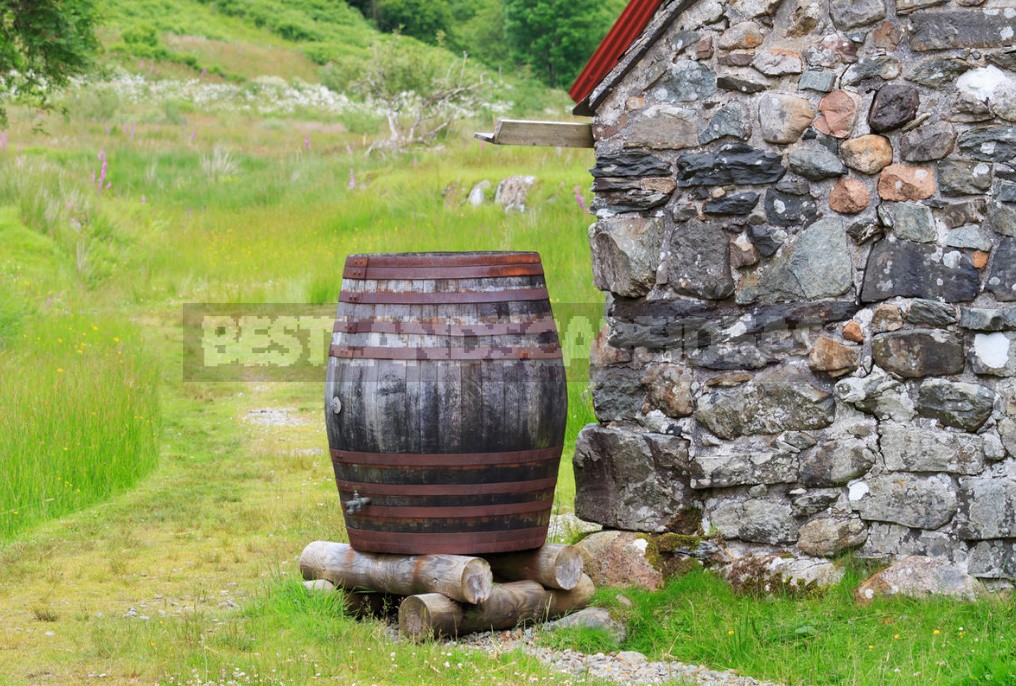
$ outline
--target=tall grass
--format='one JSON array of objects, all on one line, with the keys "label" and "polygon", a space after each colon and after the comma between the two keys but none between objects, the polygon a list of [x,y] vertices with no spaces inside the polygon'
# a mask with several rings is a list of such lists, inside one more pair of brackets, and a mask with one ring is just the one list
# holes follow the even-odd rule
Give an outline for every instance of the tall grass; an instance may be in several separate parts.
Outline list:
[{"label": "tall grass", "polygon": [[158,371],[146,358],[129,326],[94,317],[47,318],[27,328],[17,348],[0,354],[0,499],[0,541],[12,538],[31,525],[78,510],[124,490],[153,469],[157,462],[158,405],[157,401]]}]

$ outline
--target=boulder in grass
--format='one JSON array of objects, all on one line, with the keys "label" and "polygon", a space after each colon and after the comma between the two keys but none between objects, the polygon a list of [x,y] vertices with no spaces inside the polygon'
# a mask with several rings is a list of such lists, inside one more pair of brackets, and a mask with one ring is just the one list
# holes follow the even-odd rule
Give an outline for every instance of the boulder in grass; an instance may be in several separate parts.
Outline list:
[{"label": "boulder in grass", "polygon": [[535,176],[510,176],[501,181],[496,190],[495,201],[503,208],[506,213],[513,212],[525,212],[529,193],[536,181]]},{"label": "boulder in grass", "polygon": [[571,629],[576,628],[599,629],[606,631],[613,637],[618,644],[623,643],[627,636],[627,629],[624,624],[612,618],[610,614],[606,609],[598,607],[588,607],[564,617],[544,624],[543,629],[547,631],[554,631],[560,629]]},{"label": "boulder in grass", "polygon": [[583,555],[585,571],[597,586],[634,586],[656,591],[662,587],[664,580],[662,572],[656,569],[647,557],[649,541],[630,532],[620,531],[604,531],[591,534],[575,545]]},{"label": "boulder in grass", "polygon": [[738,592],[758,596],[781,594],[794,595],[803,595],[816,592],[838,584],[844,576],[844,570],[831,561],[817,558],[786,556],[773,554],[750,554],[739,557],[719,570],[720,575]]},{"label": "boulder in grass", "polygon": [[985,586],[962,568],[942,559],[919,556],[908,556],[869,578],[859,586],[855,592],[855,600],[860,604],[868,604],[878,597],[904,596],[914,598],[924,598],[935,595],[970,601],[975,600],[985,592]]}]

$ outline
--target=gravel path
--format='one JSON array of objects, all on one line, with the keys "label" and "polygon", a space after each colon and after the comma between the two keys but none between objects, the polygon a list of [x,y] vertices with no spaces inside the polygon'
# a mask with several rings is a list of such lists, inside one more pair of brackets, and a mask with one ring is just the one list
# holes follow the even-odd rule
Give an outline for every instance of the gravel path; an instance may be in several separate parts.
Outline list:
[{"label": "gravel path", "polygon": [[[672,661],[650,661],[642,653],[630,651],[608,654],[584,654],[569,649],[556,650],[536,645],[534,629],[516,629],[511,631],[486,632],[467,635],[448,643],[467,649],[477,649],[495,653],[517,649],[534,656],[553,669],[581,680],[591,678],[622,684],[660,684],[673,682],[709,686],[781,686],[777,684],[738,675],[732,671],[719,671]],[[391,628],[389,633],[398,639],[398,628]]]}]

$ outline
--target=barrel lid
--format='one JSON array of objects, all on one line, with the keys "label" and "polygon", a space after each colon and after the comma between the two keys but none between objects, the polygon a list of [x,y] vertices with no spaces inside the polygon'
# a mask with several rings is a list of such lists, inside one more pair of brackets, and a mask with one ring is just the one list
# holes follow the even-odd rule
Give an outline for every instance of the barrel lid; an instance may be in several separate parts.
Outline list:
[{"label": "barrel lid", "polygon": [[346,260],[346,267],[389,267],[393,268],[406,267],[460,267],[540,264],[540,256],[538,252],[479,251],[475,252],[418,252],[396,253],[358,254],[349,255]]}]

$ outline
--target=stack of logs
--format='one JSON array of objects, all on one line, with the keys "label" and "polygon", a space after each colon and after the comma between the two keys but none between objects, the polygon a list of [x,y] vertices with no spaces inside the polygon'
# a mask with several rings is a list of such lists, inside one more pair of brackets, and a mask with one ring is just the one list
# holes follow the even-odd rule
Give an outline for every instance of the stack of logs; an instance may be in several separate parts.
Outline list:
[{"label": "stack of logs", "polygon": [[342,543],[313,542],[304,549],[300,564],[306,587],[313,589],[343,589],[346,610],[357,617],[391,614],[397,606],[400,634],[415,640],[441,636],[450,637],[478,631],[511,629],[522,623],[543,621],[586,607],[595,589],[593,583],[583,572],[583,559],[578,549],[563,545],[547,545],[536,550],[477,557],[454,555],[432,555],[408,556],[359,552]]}]

